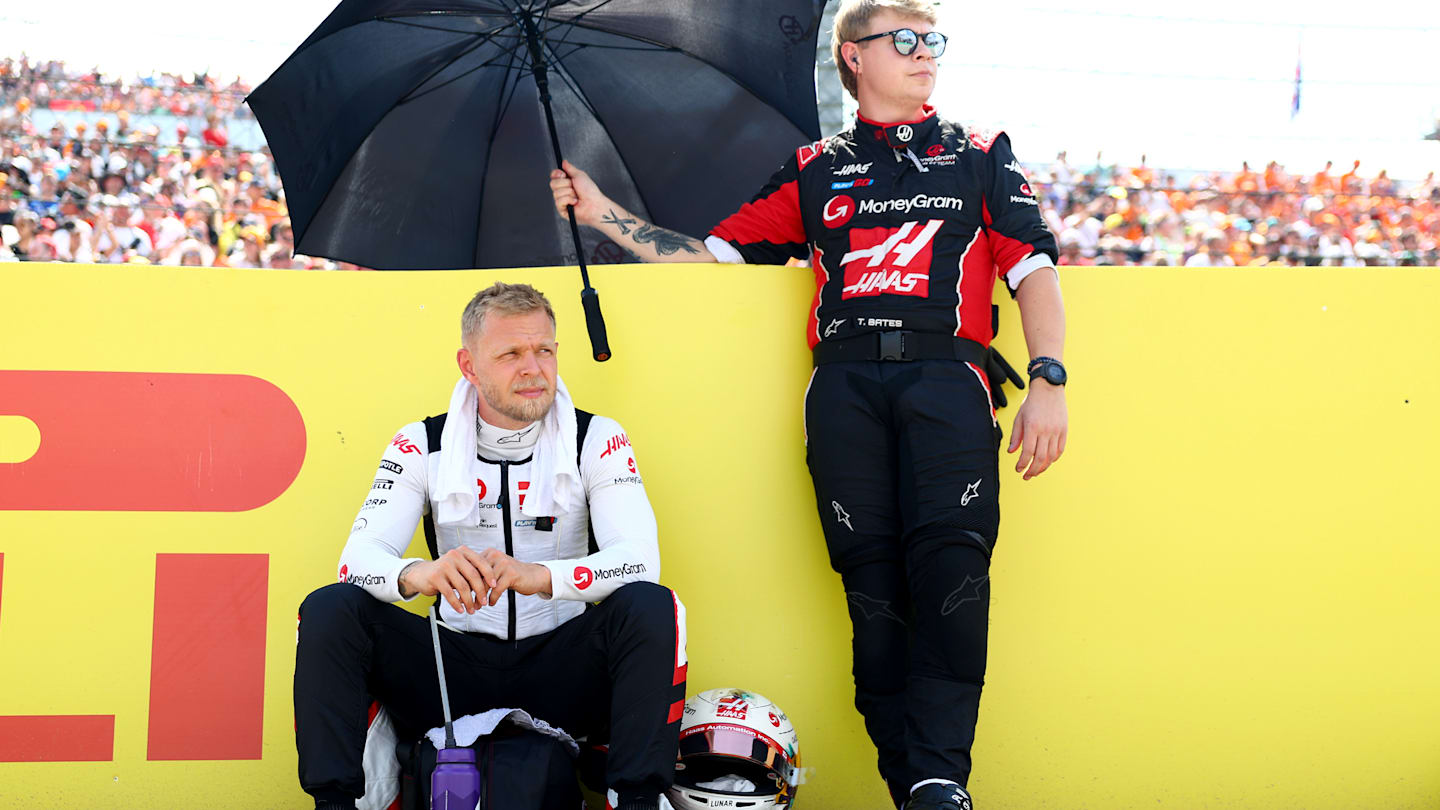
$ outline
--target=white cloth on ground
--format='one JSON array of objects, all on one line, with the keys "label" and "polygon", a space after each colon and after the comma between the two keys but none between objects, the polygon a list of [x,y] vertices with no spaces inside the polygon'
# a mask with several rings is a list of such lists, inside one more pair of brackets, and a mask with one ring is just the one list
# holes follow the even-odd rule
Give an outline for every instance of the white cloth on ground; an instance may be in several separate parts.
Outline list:
[{"label": "white cloth on ground", "polygon": [[[494,732],[502,723],[507,721],[523,729],[533,730],[561,741],[569,749],[572,756],[577,756],[579,751],[578,744],[568,733],[534,717],[524,710],[516,708],[497,708],[483,713],[464,716],[453,721],[453,730],[456,744],[462,747],[471,745],[480,737]],[[445,747],[445,731],[443,726],[427,730],[426,736],[438,750]]]},{"label": "white cloth on ground", "polygon": [[730,775],[713,780],[696,783],[697,787],[704,789],[741,793],[755,793],[756,785],[746,778],[736,775]]}]

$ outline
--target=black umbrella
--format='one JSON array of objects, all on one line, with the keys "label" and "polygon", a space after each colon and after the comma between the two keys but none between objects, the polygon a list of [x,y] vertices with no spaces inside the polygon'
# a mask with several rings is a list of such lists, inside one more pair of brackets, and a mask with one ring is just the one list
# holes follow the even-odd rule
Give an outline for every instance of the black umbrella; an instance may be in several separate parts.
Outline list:
[{"label": "black umbrella", "polygon": [[345,0],[249,98],[284,183],[298,251],[385,269],[445,269],[581,264],[587,319],[599,313],[584,261],[626,261],[626,252],[555,217],[546,175],[562,153],[588,170],[610,198],[655,223],[684,233],[701,234],[760,186],[796,145],[819,137],[814,82],[814,58],[822,0]]}]

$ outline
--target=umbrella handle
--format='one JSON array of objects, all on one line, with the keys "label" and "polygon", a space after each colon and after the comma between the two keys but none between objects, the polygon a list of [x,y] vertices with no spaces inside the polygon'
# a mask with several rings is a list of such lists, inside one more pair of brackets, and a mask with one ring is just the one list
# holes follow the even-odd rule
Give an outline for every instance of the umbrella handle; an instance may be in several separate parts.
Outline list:
[{"label": "umbrella handle", "polygon": [[606,327],[601,308],[598,292],[592,287],[587,286],[582,291],[581,296],[582,304],[585,314],[586,325],[592,348],[593,357],[598,362],[603,362],[609,359],[610,352]]},{"label": "umbrella handle", "polygon": [[573,206],[567,206],[567,211],[583,285],[581,296],[586,322],[586,326],[592,348],[592,356],[596,362],[605,362],[611,357],[606,326],[604,320],[599,301],[598,292],[591,286],[584,258],[582,245]]},{"label": "umbrella handle", "polygon": [[[586,319],[586,325],[592,347],[592,356],[598,362],[604,362],[611,357],[606,328],[601,310],[597,291],[590,285],[583,247],[573,206],[566,206],[574,247],[583,285],[581,296]],[[531,69],[545,116],[557,168],[563,168],[563,159],[551,105],[551,99],[545,61],[540,44],[540,37],[534,21],[527,10],[520,18],[526,37],[532,60]]]}]

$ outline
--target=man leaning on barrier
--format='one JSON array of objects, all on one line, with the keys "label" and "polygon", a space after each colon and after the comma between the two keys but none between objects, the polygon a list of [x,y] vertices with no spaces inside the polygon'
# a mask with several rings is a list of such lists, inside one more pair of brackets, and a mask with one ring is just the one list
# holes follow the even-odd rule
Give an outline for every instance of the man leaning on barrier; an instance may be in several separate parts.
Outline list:
[{"label": "man leaning on barrier", "polygon": [[[623,810],[652,810],[673,776],[685,673],[683,607],[671,591],[659,585],[657,528],[628,437],[616,421],[575,409],[557,373],[555,319],[549,301],[531,286],[498,283],[477,294],[463,311],[460,374],[446,415],[408,424],[390,440],[340,559],[339,582],[312,592],[301,605],[294,692],[300,783],[320,807],[352,807],[365,790],[362,757],[371,697],[387,708],[401,740],[414,739],[444,722],[430,632],[426,619],[388,603],[438,594],[449,696],[455,717],[501,708],[519,708],[575,737],[609,733],[608,783]],[[423,518],[435,560],[402,557]]]}]

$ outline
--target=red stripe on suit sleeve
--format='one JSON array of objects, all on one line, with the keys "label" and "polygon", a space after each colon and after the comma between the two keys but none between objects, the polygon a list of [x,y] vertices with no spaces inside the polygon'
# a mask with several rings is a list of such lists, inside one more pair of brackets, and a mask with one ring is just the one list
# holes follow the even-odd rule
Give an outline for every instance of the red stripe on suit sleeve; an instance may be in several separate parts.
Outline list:
[{"label": "red stripe on suit sleeve", "polygon": [[1034,253],[1035,249],[1034,245],[1018,240],[995,231],[991,231],[992,252],[995,258],[995,265],[999,271],[999,276],[1003,279],[1010,269]]},{"label": "red stripe on suit sleeve", "polygon": [[[991,250],[999,277],[1003,278],[1011,268],[1035,252],[1035,246],[990,229],[991,241]],[[982,216],[984,224],[988,229],[992,224],[992,218],[985,201],[982,197]]]},{"label": "red stripe on suit sleeve", "polygon": [[770,194],[745,204],[741,208],[714,227],[710,233],[731,243],[748,244],[767,242],[774,244],[798,244],[806,241],[803,223],[799,205],[797,181],[792,180],[783,184]]}]

